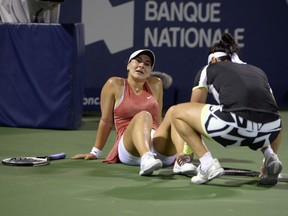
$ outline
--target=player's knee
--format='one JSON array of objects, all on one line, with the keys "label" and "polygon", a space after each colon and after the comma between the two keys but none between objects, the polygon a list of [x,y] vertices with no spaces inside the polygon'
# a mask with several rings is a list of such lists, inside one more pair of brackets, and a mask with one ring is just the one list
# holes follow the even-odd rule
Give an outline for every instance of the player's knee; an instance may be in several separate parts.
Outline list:
[{"label": "player's knee", "polygon": [[171,122],[174,124],[177,120],[177,119],[181,119],[181,108],[178,107],[180,106],[173,106],[173,107],[170,111]]},{"label": "player's knee", "polygon": [[137,118],[142,121],[146,121],[144,122],[148,121],[152,121],[152,116],[150,112],[146,111],[142,111],[138,113],[134,116]]}]

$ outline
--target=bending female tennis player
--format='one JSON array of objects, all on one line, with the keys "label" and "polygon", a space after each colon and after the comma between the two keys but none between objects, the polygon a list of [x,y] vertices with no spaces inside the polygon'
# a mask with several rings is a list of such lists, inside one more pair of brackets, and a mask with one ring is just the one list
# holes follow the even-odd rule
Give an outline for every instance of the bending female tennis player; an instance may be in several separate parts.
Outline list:
[{"label": "bending female tennis player", "polygon": [[[221,40],[210,49],[208,57],[208,64],[196,75],[191,97],[191,103],[180,104],[175,107],[172,114],[172,122],[180,135],[192,149],[194,153],[198,156],[200,163],[197,176],[192,177],[191,182],[198,184],[206,183],[214,178],[222,175],[224,171],[217,159],[213,158],[211,153],[201,139],[201,135],[205,135],[225,147],[234,146],[247,146],[253,150],[261,150],[265,158],[264,167],[264,172],[260,180],[260,184],[273,185],[277,183],[278,174],[281,172],[282,165],[277,156],[277,151],[280,144],[282,127],[277,105],[268,82],[267,76],[262,70],[252,65],[247,64],[241,61],[237,55],[239,48],[234,39],[230,34],[224,33]],[[212,93],[219,105],[215,105],[205,104],[208,92]]]},{"label": "bending female tennis player", "polygon": [[[71,158],[78,159],[95,159],[99,158],[106,143],[108,137],[114,124],[116,129],[117,135],[115,144],[103,162],[110,163],[115,163],[120,162],[130,165],[140,165],[140,171],[139,175],[150,175],[156,170],[164,166],[172,165],[175,160],[176,152],[182,152],[184,142],[178,134],[173,132],[170,122],[170,115],[172,108],[168,110],[165,118],[162,123],[162,109],[163,87],[161,79],[150,75],[155,63],[155,57],[153,51],[146,49],[134,51],[129,58],[127,66],[128,78],[113,77],[108,80],[101,91],[101,117],[94,146],[89,154],[77,154]],[[196,172],[196,168],[192,163],[188,163],[184,166],[176,167],[176,172],[189,171]],[[151,137],[154,137],[152,144]],[[161,127],[157,128],[161,122]],[[176,143],[175,147],[173,143]]]}]

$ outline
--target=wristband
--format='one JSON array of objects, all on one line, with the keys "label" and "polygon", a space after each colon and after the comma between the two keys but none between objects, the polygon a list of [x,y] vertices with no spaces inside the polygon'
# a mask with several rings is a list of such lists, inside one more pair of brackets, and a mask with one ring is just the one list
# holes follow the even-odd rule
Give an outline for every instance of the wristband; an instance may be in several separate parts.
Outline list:
[{"label": "wristband", "polygon": [[93,155],[97,157],[95,158],[99,158],[101,156],[102,152],[101,150],[96,147],[93,147],[90,153],[90,154],[94,154]]},{"label": "wristband", "polygon": [[191,155],[193,152],[189,145],[185,142],[183,149],[183,153],[187,155]]}]

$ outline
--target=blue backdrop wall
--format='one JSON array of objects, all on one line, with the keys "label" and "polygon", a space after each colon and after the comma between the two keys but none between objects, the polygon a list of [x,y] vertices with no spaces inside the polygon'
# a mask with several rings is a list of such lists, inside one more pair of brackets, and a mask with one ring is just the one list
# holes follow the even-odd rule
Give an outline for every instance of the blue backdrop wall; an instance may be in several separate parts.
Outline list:
[{"label": "blue backdrop wall", "polygon": [[85,47],[86,57],[84,110],[99,109],[99,96],[101,87],[110,76],[126,76],[126,62],[128,57],[134,50],[147,47],[153,50],[156,55],[156,61],[155,70],[170,74],[174,80],[172,88],[165,93],[164,106],[167,107],[174,103],[189,101],[194,76],[202,66],[206,64],[208,48],[220,38],[223,31],[229,31],[235,38],[241,47],[240,56],[242,60],[260,67],[266,72],[278,103],[281,108],[288,108],[288,70],[287,52],[288,44],[288,1],[284,0],[244,0],[192,1],[182,0],[168,1],[160,0],[156,1],[132,0],[68,0],[62,4],[60,22],[65,23],[72,23],[83,22],[85,27]]},{"label": "blue backdrop wall", "polygon": [[77,129],[81,122],[83,106],[83,97],[84,87],[83,83],[84,53],[84,28],[83,24],[53,24],[49,25],[40,23],[27,24],[19,23],[0,23],[0,122],[0,126],[25,127],[66,129]]}]

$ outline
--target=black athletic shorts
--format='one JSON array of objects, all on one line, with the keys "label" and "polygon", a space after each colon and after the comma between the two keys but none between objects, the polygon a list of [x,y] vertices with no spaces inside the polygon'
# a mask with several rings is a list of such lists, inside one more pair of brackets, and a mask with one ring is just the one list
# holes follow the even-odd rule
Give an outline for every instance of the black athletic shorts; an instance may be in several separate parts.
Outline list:
[{"label": "black athletic shorts", "polygon": [[202,110],[201,117],[202,127],[206,133],[207,137],[215,141],[225,147],[236,146],[247,146],[253,150],[257,150],[266,147],[274,141],[277,137],[281,130],[282,125],[280,117],[270,122],[262,123],[255,122],[244,118],[232,112],[221,112],[221,106],[215,105],[206,105]]}]

